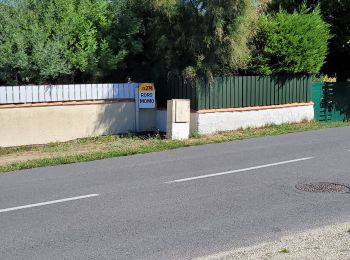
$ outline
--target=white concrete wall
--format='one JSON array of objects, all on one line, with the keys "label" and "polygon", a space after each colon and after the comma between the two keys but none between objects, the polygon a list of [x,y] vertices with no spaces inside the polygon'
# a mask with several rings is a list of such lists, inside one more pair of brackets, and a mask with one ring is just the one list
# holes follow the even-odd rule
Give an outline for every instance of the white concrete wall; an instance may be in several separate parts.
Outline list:
[{"label": "white concrete wall", "polygon": [[157,131],[156,123],[157,117],[157,113],[156,109],[140,109],[140,115],[139,113],[140,119],[139,117],[140,122],[139,129],[140,132],[151,131]]},{"label": "white concrete wall", "polygon": [[18,146],[22,145],[43,144],[53,142],[61,142],[81,138],[101,135],[126,133],[135,131],[135,102],[107,102],[107,103],[79,105],[38,106],[26,107],[4,108],[0,108],[0,120],[1,124],[0,131],[0,147]]},{"label": "white concrete wall", "polygon": [[190,133],[199,133],[199,114],[195,112],[192,112],[191,114],[190,129]]},{"label": "white concrete wall", "polygon": [[238,111],[209,113],[198,113],[198,134],[208,134],[223,131],[235,130],[250,127],[254,128],[261,127],[271,124],[296,123],[302,122],[304,120],[310,121],[314,119],[314,113],[313,104],[308,105],[278,108],[257,110]]},{"label": "white concrete wall", "polygon": [[[41,106],[20,106],[0,108],[0,147],[4,147],[37,144],[43,144],[53,142],[62,142],[86,137],[113,134],[118,134],[130,132],[135,132],[136,127],[135,110],[135,103],[131,101],[123,102],[106,102],[83,104],[73,104]],[[315,117],[312,103],[307,105],[260,109],[253,109],[245,108],[244,111],[218,111],[192,112],[191,116],[190,129],[191,133],[208,134],[223,131],[233,130],[250,127],[261,127],[270,124],[295,123],[304,120],[311,120]],[[149,110],[140,112],[140,131],[155,131],[166,132],[166,119],[167,115],[166,110]]]},{"label": "white concrete wall", "polygon": [[[217,112],[213,111],[201,112],[191,112],[191,118],[190,129],[191,133],[208,134],[223,131],[237,130],[238,129],[252,127],[262,127],[271,124],[296,123],[300,122],[304,120],[310,121],[314,119],[314,113],[313,104],[309,104],[292,106],[283,106],[260,109],[252,108],[250,111],[249,108],[242,109],[242,111],[227,111]],[[157,128],[162,132],[166,131],[166,110],[157,110]]]},{"label": "white concrete wall", "polygon": [[167,112],[164,108],[163,110],[157,110],[156,115],[156,129],[160,132],[166,132],[167,124]]}]

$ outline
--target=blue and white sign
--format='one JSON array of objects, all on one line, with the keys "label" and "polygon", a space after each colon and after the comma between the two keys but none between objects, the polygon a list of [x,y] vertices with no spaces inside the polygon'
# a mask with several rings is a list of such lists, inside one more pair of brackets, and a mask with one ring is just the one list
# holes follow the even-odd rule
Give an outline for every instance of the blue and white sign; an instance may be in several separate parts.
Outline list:
[{"label": "blue and white sign", "polygon": [[149,83],[145,83],[140,85],[139,90],[138,101],[140,110],[141,109],[152,109],[156,108],[155,89],[154,85]]}]

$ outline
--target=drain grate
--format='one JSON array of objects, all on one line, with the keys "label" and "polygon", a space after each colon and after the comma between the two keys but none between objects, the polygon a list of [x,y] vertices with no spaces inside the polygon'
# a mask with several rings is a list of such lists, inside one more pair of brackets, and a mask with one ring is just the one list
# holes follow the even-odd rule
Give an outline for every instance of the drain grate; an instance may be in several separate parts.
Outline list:
[{"label": "drain grate", "polygon": [[307,183],[297,184],[296,187],[299,190],[307,192],[322,193],[350,193],[350,186],[345,184],[334,183],[324,182],[319,182],[315,183]]}]

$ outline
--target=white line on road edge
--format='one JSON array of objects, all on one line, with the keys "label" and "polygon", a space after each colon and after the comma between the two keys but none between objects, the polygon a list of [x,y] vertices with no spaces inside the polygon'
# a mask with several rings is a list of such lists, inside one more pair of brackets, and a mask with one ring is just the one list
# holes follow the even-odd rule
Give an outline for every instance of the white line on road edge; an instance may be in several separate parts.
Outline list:
[{"label": "white line on road edge", "polygon": [[99,194],[89,194],[91,195],[86,195],[82,196],[74,197],[63,199],[58,200],[50,201],[39,203],[26,205],[15,207],[3,209],[0,209],[0,213],[8,212],[13,211],[30,208],[54,204],[71,201],[84,199],[94,197],[99,196]]},{"label": "white line on road edge", "polygon": [[178,183],[190,181],[207,178],[220,176],[225,175],[242,172],[248,171],[265,168],[270,167],[287,164],[303,161],[312,159],[315,157],[305,157],[307,158],[303,158],[285,161],[269,164],[252,167],[241,169],[230,171],[222,172],[218,173],[210,174],[194,177],[187,178],[175,180],[174,181],[164,182],[167,184]]}]

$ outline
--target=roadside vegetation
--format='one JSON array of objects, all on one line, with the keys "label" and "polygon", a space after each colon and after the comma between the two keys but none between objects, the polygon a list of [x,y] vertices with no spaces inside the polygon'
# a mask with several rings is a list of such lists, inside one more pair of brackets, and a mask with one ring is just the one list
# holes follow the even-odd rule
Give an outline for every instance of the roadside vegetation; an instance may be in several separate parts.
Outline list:
[{"label": "roadside vegetation", "polygon": [[0,172],[6,172],[48,166],[76,163],[130,155],[163,151],[183,147],[225,142],[267,136],[271,136],[297,132],[344,126],[350,126],[350,122],[323,123],[315,122],[304,122],[306,123],[295,124],[273,125],[255,129],[249,129],[225,132],[204,136],[194,135],[188,140],[180,141],[174,141],[166,139],[162,134],[149,134],[137,135],[133,134],[112,136],[107,136],[87,138],[63,143],[55,143],[44,145],[31,146],[7,148],[0,148]]},{"label": "roadside vegetation", "polygon": [[[301,1],[273,0],[229,0],[215,1],[193,0],[89,0],[0,0],[0,85],[90,83],[135,81],[142,82],[155,82],[165,76],[178,75],[189,81],[204,77],[235,75],[247,75],[306,74],[315,76],[321,73],[329,73],[345,79],[349,73],[350,49],[348,23],[349,1],[333,1],[319,0]],[[270,126],[259,129],[250,129],[205,136],[194,136],[188,141],[166,141],[162,135],[137,135],[111,136],[82,139],[70,142],[37,146],[0,149],[0,172],[87,161],[134,154],[160,151],[187,146],[229,141],[262,136],[348,125],[348,123],[332,123],[322,124],[313,122],[294,125]],[[343,59],[333,64],[334,59]]]},{"label": "roadside vegetation", "polygon": [[[191,80],[204,76],[208,78],[229,75],[268,75],[281,73],[318,75],[325,62],[328,62],[321,73],[334,75],[338,70],[346,74],[349,62],[349,34],[347,17],[350,7],[349,1],[339,1],[335,4],[330,4],[325,0],[296,1],[276,0],[230,0],[216,1],[194,0],[61,0],[1,0],[0,6],[0,84],[6,85],[123,82],[128,79],[139,82],[156,81],[166,75],[179,75]],[[333,59],[341,59],[343,63],[332,64]]]}]

